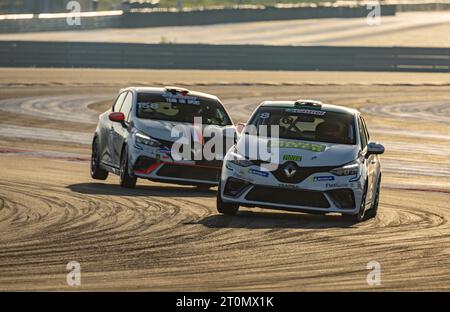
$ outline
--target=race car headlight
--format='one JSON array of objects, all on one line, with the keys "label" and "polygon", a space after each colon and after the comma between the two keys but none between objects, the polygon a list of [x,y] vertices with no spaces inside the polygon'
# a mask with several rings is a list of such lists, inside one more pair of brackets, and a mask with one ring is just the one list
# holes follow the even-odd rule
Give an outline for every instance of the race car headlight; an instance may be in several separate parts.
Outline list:
[{"label": "race car headlight", "polygon": [[160,142],[154,139],[153,139],[146,135],[138,132],[136,132],[135,135],[135,141],[136,145],[144,145],[152,147],[158,147],[162,145]]},{"label": "race car headlight", "polygon": [[243,159],[236,159],[234,160],[230,160],[230,162],[239,166],[244,167],[248,167],[254,164],[249,160]]},{"label": "race car headlight", "polygon": [[330,172],[335,175],[337,176],[341,176],[358,175],[359,173],[360,164],[358,160],[351,161],[353,162],[348,163],[341,167],[333,169]]},{"label": "race car headlight", "polygon": [[231,152],[228,158],[228,161],[236,165],[243,167],[248,167],[254,164],[253,163],[253,162],[247,159],[243,156],[234,151],[232,152]]}]

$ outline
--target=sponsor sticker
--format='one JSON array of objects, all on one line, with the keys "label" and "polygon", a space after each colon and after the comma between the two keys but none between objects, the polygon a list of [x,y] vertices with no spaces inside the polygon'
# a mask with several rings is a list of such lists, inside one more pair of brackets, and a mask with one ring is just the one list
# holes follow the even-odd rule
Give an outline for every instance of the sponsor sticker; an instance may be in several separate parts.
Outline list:
[{"label": "sponsor sticker", "polygon": [[326,149],[326,145],[320,144],[308,143],[292,141],[282,141],[284,140],[279,141],[275,141],[269,140],[268,143],[268,147],[289,148],[293,148],[307,150],[315,152],[322,152]]},{"label": "sponsor sticker", "polygon": [[292,161],[301,161],[302,157],[303,156],[293,155],[284,155],[283,158],[283,160]]},{"label": "sponsor sticker", "polygon": [[347,187],[354,188],[362,188],[362,184],[359,182],[345,183],[341,183],[337,182],[335,183],[326,183],[326,188],[349,188]]},{"label": "sponsor sticker", "polygon": [[330,181],[334,181],[335,179],[335,177],[333,176],[318,176],[314,177],[314,182]]},{"label": "sponsor sticker", "polygon": [[174,94],[170,92],[166,92],[161,95],[166,99],[167,102],[177,104],[199,105],[200,105],[200,99],[199,101],[197,97],[187,95],[179,94]]},{"label": "sponsor sticker", "polygon": [[235,172],[231,175],[239,179],[251,182],[253,182],[253,178],[252,180],[248,175],[248,173],[243,171],[243,170],[238,171],[240,172]]},{"label": "sponsor sticker", "polygon": [[326,111],[311,109],[305,109],[291,108],[287,108],[285,111],[288,113],[292,113],[307,114],[319,116],[324,116],[326,113]]},{"label": "sponsor sticker", "polygon": [[264,112],[262,113],[258,116],[262,119],[266,119],[270,117],[270,113],[268,112]]},{"label": "sponsor sticker", "polygon": [[142,102],[139,102],[138,105],[140,109],[147,110],[147,109],[158,110],[160,106],[159,103]]},{"label": "sponsor sticker", "polygon": [[171,153],[171,150],[167,147],[162,147],[158,150],[162,153],[169,154]]},{"label": "sponsor sticker", "polygon": [[249,171],[248,172],[252,174],[258,175],[264,177],[268,177],[269,175],[269,173],[264,171],[262,171],[255,169],[249,169]]},{"label": "sponsor sticker", "polygon": [[336,188],[349,187],[349,184],[347,183],[327,183],[326,186],[326,188]]},{"label": "sponsor sticker", "polygon": [[297,185],[293,184],[278,184],[279,187],[284,188],[295,189],[300,188]]}]

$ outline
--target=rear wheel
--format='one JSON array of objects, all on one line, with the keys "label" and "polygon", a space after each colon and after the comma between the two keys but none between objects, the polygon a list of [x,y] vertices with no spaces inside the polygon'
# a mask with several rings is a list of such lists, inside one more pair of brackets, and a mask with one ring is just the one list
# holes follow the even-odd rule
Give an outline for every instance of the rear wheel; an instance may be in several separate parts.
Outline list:
[{"label": "rear wheel", "polygon": [[137,178],[136,176],[130,174],[128,157],[127,148],[125,147],[122,153],[121,161],[120,166],[120,184],[122,187],[129,188],[133,188],[136,186]]},{"label": "rear wheel", "polygon": [[238,204],[230,203],[223,202],[223,201],[221,197],[221,188],[219,183],[219,190],[218,188],[216,203],[217,211],[222,214],[230,216],[235,216],[237,213],[239,209],[239,205]]},{"label": "rear wheel", "polygon": [[100,161],[99,150],[98,146],[97,139],[94,139],[92,146],[91,163],[90,169],[91,177],[94,179],[101,180],[105,180],[108,176],[108,171],[105,170],[100,167]]}]

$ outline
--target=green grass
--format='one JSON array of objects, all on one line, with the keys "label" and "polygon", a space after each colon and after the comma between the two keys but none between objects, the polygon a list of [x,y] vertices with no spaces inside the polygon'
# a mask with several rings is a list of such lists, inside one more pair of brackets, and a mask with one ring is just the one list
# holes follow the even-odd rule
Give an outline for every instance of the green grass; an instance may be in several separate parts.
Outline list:
[{"label": "green grass", "polygon": [[[294,3],[317,2],[334,2],[337,0],[272,0],[181,0],[183,7],[190,8],[202,7],[215,6],[232,6],[238,4],[252,4],[273,5],[277,3]],[[120,8],[122,0],[99,0],[99,10],[108,10]],[[177,0],[160,0],[160,7],[177,7]]]}]

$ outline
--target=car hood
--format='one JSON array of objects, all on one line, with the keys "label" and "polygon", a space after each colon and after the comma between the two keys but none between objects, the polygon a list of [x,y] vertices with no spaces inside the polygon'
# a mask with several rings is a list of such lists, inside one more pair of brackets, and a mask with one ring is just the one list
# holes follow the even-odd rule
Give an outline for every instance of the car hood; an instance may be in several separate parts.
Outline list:
[{"label": "car hood", "polygon": [[273,147],[273,152],[271,156],[270,162],[276,162],[280,164],[290,161],[297,161],[300,165],[309,167],[316,166],[336,166],[345,164],[354,160],[358,157],[359,151],[358,145],[351,145],[330,143],[298,140],[276,139],[259,137],[246,135],[241,137],[236,146],[238,153],[245,156],[250,159],[267,160],[267,153],[256,157],[255,152],[249,152],[249,147],[260,146],[264,152],[264,147],[269,146]]},{"label": "car hood", "polygon": [[[178,122],[157,120],[145,119],[137,119],[134,124],[134,126],[136,129],[153,138],[166,141],[175,142],[178,138],[178,136],[172,136],[172,130],[177,126],[182,126],[187,128],[191,134],[198,133],[196,134],[202,135],[199,127],[193,125],[195,124]],[[235,130],[235,126],[225,126],[225,127],[214,125],[210,125],[211,129],[217,129],[221,131],[227,135],[234,135]]]}]

